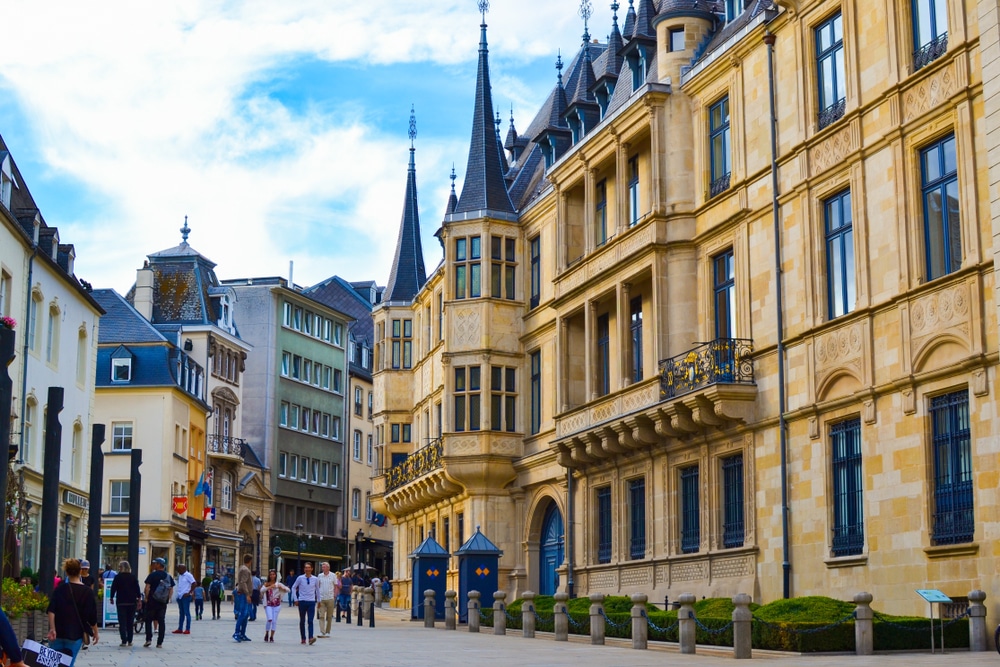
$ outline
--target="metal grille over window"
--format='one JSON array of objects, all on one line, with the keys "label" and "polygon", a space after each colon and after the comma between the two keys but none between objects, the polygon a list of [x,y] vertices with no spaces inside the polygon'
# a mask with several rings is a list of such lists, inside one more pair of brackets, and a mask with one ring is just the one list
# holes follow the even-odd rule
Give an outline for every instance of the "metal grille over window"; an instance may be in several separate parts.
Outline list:
[{"label": "metal grille over window", "polygon": [[630,545],[629,554],[631,559],[641,559],[645,557],[646,545],[645,516],[645,479],[635,479],[628,482],[629,492],[630,524]]},{"label": "metal grille over window", "polygon": [[745,531],[744,504],[743,454],[739,454],[722,459],[724,503],[723,530],[723,548],[743,547]]},{"label": "metal grille over window", "polygon": [[856,555],[862,553],[864,541],[863,518],[863,489],[860,418],[840,422],[832,426],[830,435],[832,454],[834,509],[833,543],[832,552],[834,556]]},{"label": "metal grille over window", "polygon": [[682,514],[681,529],[681,547],[683,553],[698,553],[700,546],[700,520],[699,485],[699,469],[697,465],[680,470],[681,484],[681,510]]},{"label": "metal grille over window", "polygon": [[604,487],[597,490],[598,537],[597,544],[597,550],[598,564],[610,563],[611,559],[612,523],[611,522],[611,491],[610,487]]},{"label": "metal grille over window", "polygon": [[973,486],[968,405],[968,392],[962,391],[933,398],[930,407],[932,423],[935,482],[933,540],[938,545],[972,542],[974,532]]}]

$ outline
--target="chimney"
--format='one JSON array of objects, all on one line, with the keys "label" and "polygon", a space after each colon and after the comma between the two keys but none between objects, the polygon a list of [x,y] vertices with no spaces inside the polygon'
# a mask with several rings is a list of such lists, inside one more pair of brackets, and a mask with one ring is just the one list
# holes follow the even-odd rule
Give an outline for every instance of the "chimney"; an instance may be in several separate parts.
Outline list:
[{"label": "chimney", "polygon": [[147,260],[141,269],[137,270],[137,274],[134,299],[134,307],[147,321],[152,321],[154,277]]}]

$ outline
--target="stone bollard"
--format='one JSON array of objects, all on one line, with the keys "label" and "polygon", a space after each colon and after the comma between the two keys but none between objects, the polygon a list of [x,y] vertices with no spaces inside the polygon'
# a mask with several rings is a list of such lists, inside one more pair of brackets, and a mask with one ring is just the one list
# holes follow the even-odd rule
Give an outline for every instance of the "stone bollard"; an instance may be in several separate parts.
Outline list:
[{"label": "stone bollard", "polygon": [[375,587],[374,591],[375,601],[375,605],[380,608],[382,607],[382,589],[380,584],[379,586]]},{"label": "stone bollard", "polygon": [[748,606],[753,601],[749,595],[741,593],[731,598],[735,608],[732,614],[733,628],[733,646],[735,659],[752,659],[752,614]]},{"label": "stone bollard", "polygon": [[590,636],[592,645],[602,645],[605,643],[606,629],[606,624],[604,614],[604,594],[592,594],[589,598],[591,602],[589,613],[590,619]]},{"label": "stone bollard", "polygon": [[480,633],[480,612],[481,604],[480,599],[481,595],[479,591],[471,590],[468,593],[468,629],[470,633]]},{"label": "stone bollard", "polygon": [[862,592],[855,595],[853,599],[856,605],[855,616],[855,633],[856,655],[873,655],[873,611],[870,605],[873,599],[872,595],[866,592]]},{"label": "stone bollard", "polygon": [[525,591],[522,596],[523,601],[522,606],[522,636],[525,638],[534,638],[536,626],[535,607],[534,602],[536,595],[533,591]]},{"label": "stone bollard", "polygon": [[554,636],[555,641],[568,641],[569,627],[568,607],[567,602],[569,598],[568,594],[564,592],[557,592],[554,596],[555,601],[553,609],[554,619]]},{"label": "stone bollard", "polygon": [[646,604],[648,597],[644,594],[633,594],[631,597],[632,607],[631,611],[632,629],[632,645],[633,649],[646,649],[648,642],[648,619],[646,615]]},{"label": "stone bollard", "polygon": [[494,635],[506,636],[506,612],[505,603],[506,593],[503,591],[497,591],[494,593],[493,618],[493,623]]},{"label": "stone bollard", "polygon": [[986,621],[986,615],[987,611],[984,602],[986,595],[984,591],[976,589],[972,591],[968,594],[969,602],[969,628],[970,650],[976,652],[988,650],[988,639]]},{"label": "stone bollard", "polygon": [[444,593],[446,598],[445,605],[445,630],[457,630],[457,592],[453,590],[449,590]]},{"label": "stone bollard", "polygon": [[435,628],[436,599],[435,601],[436,594],[435,591],[431,589],[427,589],[424,593],[424,628]]},{"label": "stone bollard", "polygon": [[696,630],[695,613],[692,605],[696,602],[696,596],[692,594],[687,593],[679,595],[680,608],[678,613],[680,653],[685,654],[694,654],[696,651]]}]

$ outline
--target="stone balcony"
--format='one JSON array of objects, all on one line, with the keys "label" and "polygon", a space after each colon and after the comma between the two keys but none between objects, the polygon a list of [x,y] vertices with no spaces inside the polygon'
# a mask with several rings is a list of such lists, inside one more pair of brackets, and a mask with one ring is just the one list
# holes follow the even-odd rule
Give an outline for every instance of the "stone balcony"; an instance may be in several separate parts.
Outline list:
[{"label": "stone balcony", "polygon": [[229,436],[224,436],[210,433],[207,437],[207,453],[209,457],[225,460],[238,461],[243,461],[244,457],[244,450],[246,443],[245,439]]},{"label": "stone balcony", "polygon": [[752,341],[741,339],[716,339],[660,363],[658,376],[559,415],[556,419],[556,438],[552,444],[561,465],[573,469],[594,465],[623,453],[651,448],[669,438],[683,439],[715,429],[724,429],[751,421],[757,396],[752,356]]}]

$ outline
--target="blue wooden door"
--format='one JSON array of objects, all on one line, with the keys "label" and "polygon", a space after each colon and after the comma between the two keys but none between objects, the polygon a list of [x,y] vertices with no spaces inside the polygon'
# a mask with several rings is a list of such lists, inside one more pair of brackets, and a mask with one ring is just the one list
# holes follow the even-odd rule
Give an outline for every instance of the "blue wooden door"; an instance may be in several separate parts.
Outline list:
[{"label": "blue wooden door", "polygon": [[540,548],[540,564],[539,595],[553,595],[557,590],[559,583],[557,569],[564,562],[564,528],[561,514],[554,503],[547,510],[543,523],[542,536]]}]

